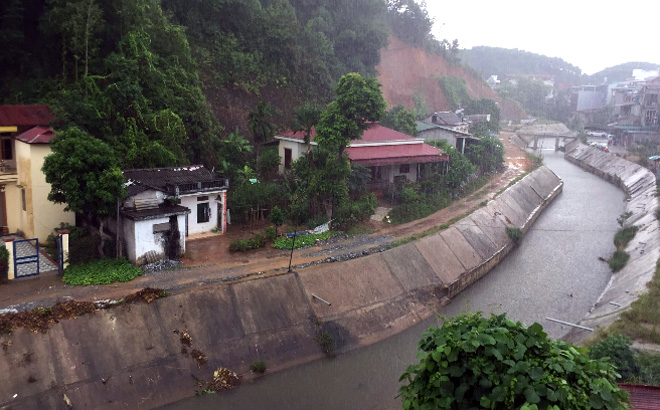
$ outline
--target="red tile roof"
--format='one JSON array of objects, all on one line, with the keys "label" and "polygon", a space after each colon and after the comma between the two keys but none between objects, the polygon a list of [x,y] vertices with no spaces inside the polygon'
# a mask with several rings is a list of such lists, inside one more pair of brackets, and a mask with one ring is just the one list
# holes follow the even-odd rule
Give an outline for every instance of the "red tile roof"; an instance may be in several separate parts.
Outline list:
[{"label": "red tile roof", "polygon": [[26,131],[16,136],[16,140],[18,140],[28,144],[48,144],[53,137],[55,136],[52,128],[46,127],[37,126]]},{"label": "red tile roof", "polygon": [[[411,136],[385,127],[374,122],[363,134],[361,140],[357,140],[351,141],[356,143],[363,142],[389,141],[400,140],[409,140],[415,138]],[[301,131],[295,132],[290,131],[280,134],[283,136],[303,140],[303,132]],[[314,127],[311,133],[311,140],[313,141],[316,134]]]},{"label": "red tile roof", "polygon": [[449,157],[443,154],[441,150],[426,144],[420,143],[415,144],[395,145],[365,146],[353,147],[346,148],[350,160],[364,166],[376,166],[420,163],[425,163],[449,161]]},{"label": "red tile roof", "polygon": [[629,392],[630,398],[631,409],[638,410],[656,410],[660,409],[660,387],[629,384],[620,384],[617,386]]},{"label": "red tile roof", "polygon": [[50,122],[56,118],[49,110],[46,105],[0,105],[0,126],[46,126],[50,124]]}]

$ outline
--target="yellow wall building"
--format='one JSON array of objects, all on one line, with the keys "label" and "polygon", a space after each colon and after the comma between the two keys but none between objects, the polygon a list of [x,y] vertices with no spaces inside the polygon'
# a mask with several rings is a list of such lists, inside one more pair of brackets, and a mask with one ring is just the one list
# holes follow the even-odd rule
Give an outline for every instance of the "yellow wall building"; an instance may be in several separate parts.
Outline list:
[{"label": "yellow wall building", "polygon": [[75,224],[75,213],[64,211],[65,205],[48,201],[47,196],[50,191],[50,186],[45,180],[45,176],[41,170],[45,157],[51,153],[49,142],[54,136],[53,130],[46,125],[54,118],[45,106],[0,106],[0,145],[2,158],[0,162],[0,228],[3,234],[17,233],[26,238],[37,238],[41,241],[45,241],[49,234],[62,223]]}]

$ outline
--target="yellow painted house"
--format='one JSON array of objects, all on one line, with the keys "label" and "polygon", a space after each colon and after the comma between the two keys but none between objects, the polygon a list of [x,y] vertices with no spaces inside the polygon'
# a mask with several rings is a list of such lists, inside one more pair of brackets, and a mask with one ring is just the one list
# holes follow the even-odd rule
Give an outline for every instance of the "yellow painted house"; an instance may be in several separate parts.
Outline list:
[{"label": "yellow painted house", "polygon": [[50,186],[45,180],[45,176],[41,170],[45,157],[51,153],[49,142],[55,135],[49,123],[55,118],[45,105],[0,105],[0,229],[3,235],[17,233],[26,238],[37,238],[44,242],[49,234],[62,223],[75,224],[75,213],[64,211],[65,205],[48,201],[47,196],[50,191]]}]

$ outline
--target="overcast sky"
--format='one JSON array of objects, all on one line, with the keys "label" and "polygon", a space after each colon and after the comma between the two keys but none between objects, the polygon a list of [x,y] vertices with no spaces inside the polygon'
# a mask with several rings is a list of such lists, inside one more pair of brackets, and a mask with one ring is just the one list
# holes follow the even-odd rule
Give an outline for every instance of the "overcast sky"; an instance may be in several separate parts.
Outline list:
[{"label": "overcast sky", "polygon": [[469,48],[482,45],[495,47],[514,48],[552,57],[558,57],[580,68],[584,74],[592,74],[605,68],[632,61],[640,61],[660,64],[660,1],[640,1],[616,2],[585,0],[555,0],[542,2],[538,1],[504,0],[497,1],[479,0],[426,0],[429,15],[435,19],[434,32],[437,39],[458,39],[461,48]]}]

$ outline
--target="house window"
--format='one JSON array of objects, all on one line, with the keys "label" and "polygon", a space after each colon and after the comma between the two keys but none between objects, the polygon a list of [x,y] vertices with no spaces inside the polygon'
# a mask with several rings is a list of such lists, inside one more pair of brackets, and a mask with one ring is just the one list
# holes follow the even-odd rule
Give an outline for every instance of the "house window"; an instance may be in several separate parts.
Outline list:
[{"label": "house window", "polygon": [[406,174],[410,172],[410,169],[409,164],[401,164],[399,169],[399,173],[402,174]]},{"label": "house window", "polygon": [[284,148],[284,165],[285,169],[291,169],[292,157],[292,150],[288,148]]},{"label": "house window", "polygon": [[211,210],[208,202],[204,202],[206,203],[198,203],[197,206],[197,223],[205,223],[210,221],[210,216]]},{"label": "house window", "polygon": [[26,211],[26,193],[24,188],[21,188],[21,195],[22,207],[23,211]]},{"label": "house window", "polygon": [[2,137],[1,141],[1,145],[0,147],[2,151],[2,155],[1,159],[4,160],[12,160],[13,158],[12,140],[11,137]]}]

